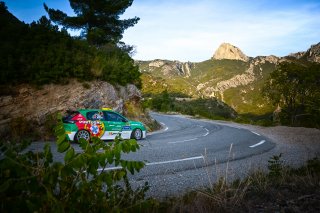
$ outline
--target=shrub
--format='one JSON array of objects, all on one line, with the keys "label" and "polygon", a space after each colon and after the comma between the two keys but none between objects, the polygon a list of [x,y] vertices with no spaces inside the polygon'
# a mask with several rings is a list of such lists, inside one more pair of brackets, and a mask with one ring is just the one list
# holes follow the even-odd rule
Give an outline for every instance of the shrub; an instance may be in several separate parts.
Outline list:
[{"label": "shrub", "polygon": [[39,137],[39,132],[34,130],[36,125],[36,122],[32,120],[28,120],[23,117],[18,117],[16,118],[12,118],[9,124],[9,129],[8,133],[7,138],[12,138],[15,140],[19,140],[23,138],[34,139]]},{"label": "shrub", "polygon": [[[134,152],[140,147],[135,140],[122,140],[118,138],[112,143],[106,143],[97,138],[93,138],[91,144],[84,140],[80,140],[80,146],[83,153],[76,153],[75,150],[66,139],[65,134],[61,120],[56,128],[58,152],[64,153],[64,162],[54,162],[50,145],[46,144],[42,152],[30,152],[27,148],[30,143],[25,141],[21,143],[5,142],[1,142],[0,179],[0,212],[81,212],[130,211],[141,211],[144,206],[153,204],[151,200],[145,200],[145,193],[148,188],[147,182],[143,187],[135,189],[131,187],[127,177],[128,172],[133,174],[143,168],[144,163],[137,161],[128,161],[121,158],[122,153]],[[120,169],[110,169],[110,166],[115,166]]]}]

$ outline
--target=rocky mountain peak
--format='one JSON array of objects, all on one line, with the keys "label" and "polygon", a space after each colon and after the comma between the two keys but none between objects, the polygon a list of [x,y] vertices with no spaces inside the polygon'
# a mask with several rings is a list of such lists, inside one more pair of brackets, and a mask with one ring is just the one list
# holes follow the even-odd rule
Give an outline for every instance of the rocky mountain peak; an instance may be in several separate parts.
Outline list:
[{"label": "rocky mountain peak", "polygon": [[305,54],[308,60],[313,62],[320,63],[320,43],[313,45],[309,48]]},{"label": "rocky mountain peak", "polygon": [[299,52],[290,54],[289,56],[294,57],[298,59],[305,59],[312,62],[320,63],[320,43],[316,44],[311,46],[307,51]]},{"label": "rocky mountain peak", "polygon": [[249,57],[244,54],[239,48],[228,43],[222,43],[219,47],[215,52],[213,56],[213,59],[219,59],[217,60],[224,59],[237,60],[248,61],[249,59]]}]

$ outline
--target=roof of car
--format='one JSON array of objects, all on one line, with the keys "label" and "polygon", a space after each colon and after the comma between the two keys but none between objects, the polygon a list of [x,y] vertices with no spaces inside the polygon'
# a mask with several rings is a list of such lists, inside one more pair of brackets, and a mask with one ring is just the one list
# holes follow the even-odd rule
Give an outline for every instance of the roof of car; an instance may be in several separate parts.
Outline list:
[{"label": "roof of car", "polygon": [[114,111],[112,109],[108,108],[104,108],[100,109],[79,109],[76,111]]}]

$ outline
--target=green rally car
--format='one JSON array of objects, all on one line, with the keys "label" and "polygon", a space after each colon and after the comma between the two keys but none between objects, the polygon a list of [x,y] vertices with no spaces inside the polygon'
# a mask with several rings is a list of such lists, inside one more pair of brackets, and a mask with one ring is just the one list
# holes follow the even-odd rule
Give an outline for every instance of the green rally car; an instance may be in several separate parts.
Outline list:
[{"label": "green rally car", "polygon": [[129,120],[123,116],[107,108],[101,109],[80,109],[76,111],[68,111],[67,116],[63,117],[64,128],[67,136],[69,140],[74,141],[78,141],[82,138],[89,141],[91,137],[98,137],[103,140],[113,140],[119,133],[122,139],[130,139],[132,138],[138,140],[146,138],[146,129],[144,125],[140,122],[134,121]]}]

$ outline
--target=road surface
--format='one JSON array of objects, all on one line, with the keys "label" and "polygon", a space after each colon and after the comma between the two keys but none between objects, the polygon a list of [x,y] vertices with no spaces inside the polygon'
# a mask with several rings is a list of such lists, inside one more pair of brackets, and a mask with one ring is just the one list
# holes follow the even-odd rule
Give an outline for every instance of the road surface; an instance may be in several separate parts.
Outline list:
[{"label": "road surface", "polygon": [[[148,134],[146,139],[139,141],[141,148],[137,152],[123,155],[124,158],[130,160],[138,160],[146,162],[146,167],[141,170],[141,172],[130,177],[131,181],[135,187],[148,182],[151,187],[148,194],[155,197],[173,196],[189,190],[207,187],[220,177],[225,176],[230,179],[242,177],[248,173],[252,164],[256,163],[260,155],[269,151],[275,147],[275,144],[269,139],[255,132],[237,127],[232,127],[215,122],[193,119],[178,115],[168,115],[152,113],[151,116],[163,125],[163,129],[157,132]],[[52,147],[54,154],[55,160],[63,160],[63,154],[54,152],[56,149]],[[81,152],[81,149],[78,144],[72,144],[76,151]],[[39,143],[37,144],[32,144],[33,149],[39,149]],[[116,167],[111,167],[108,169],[116,169]]]}]

